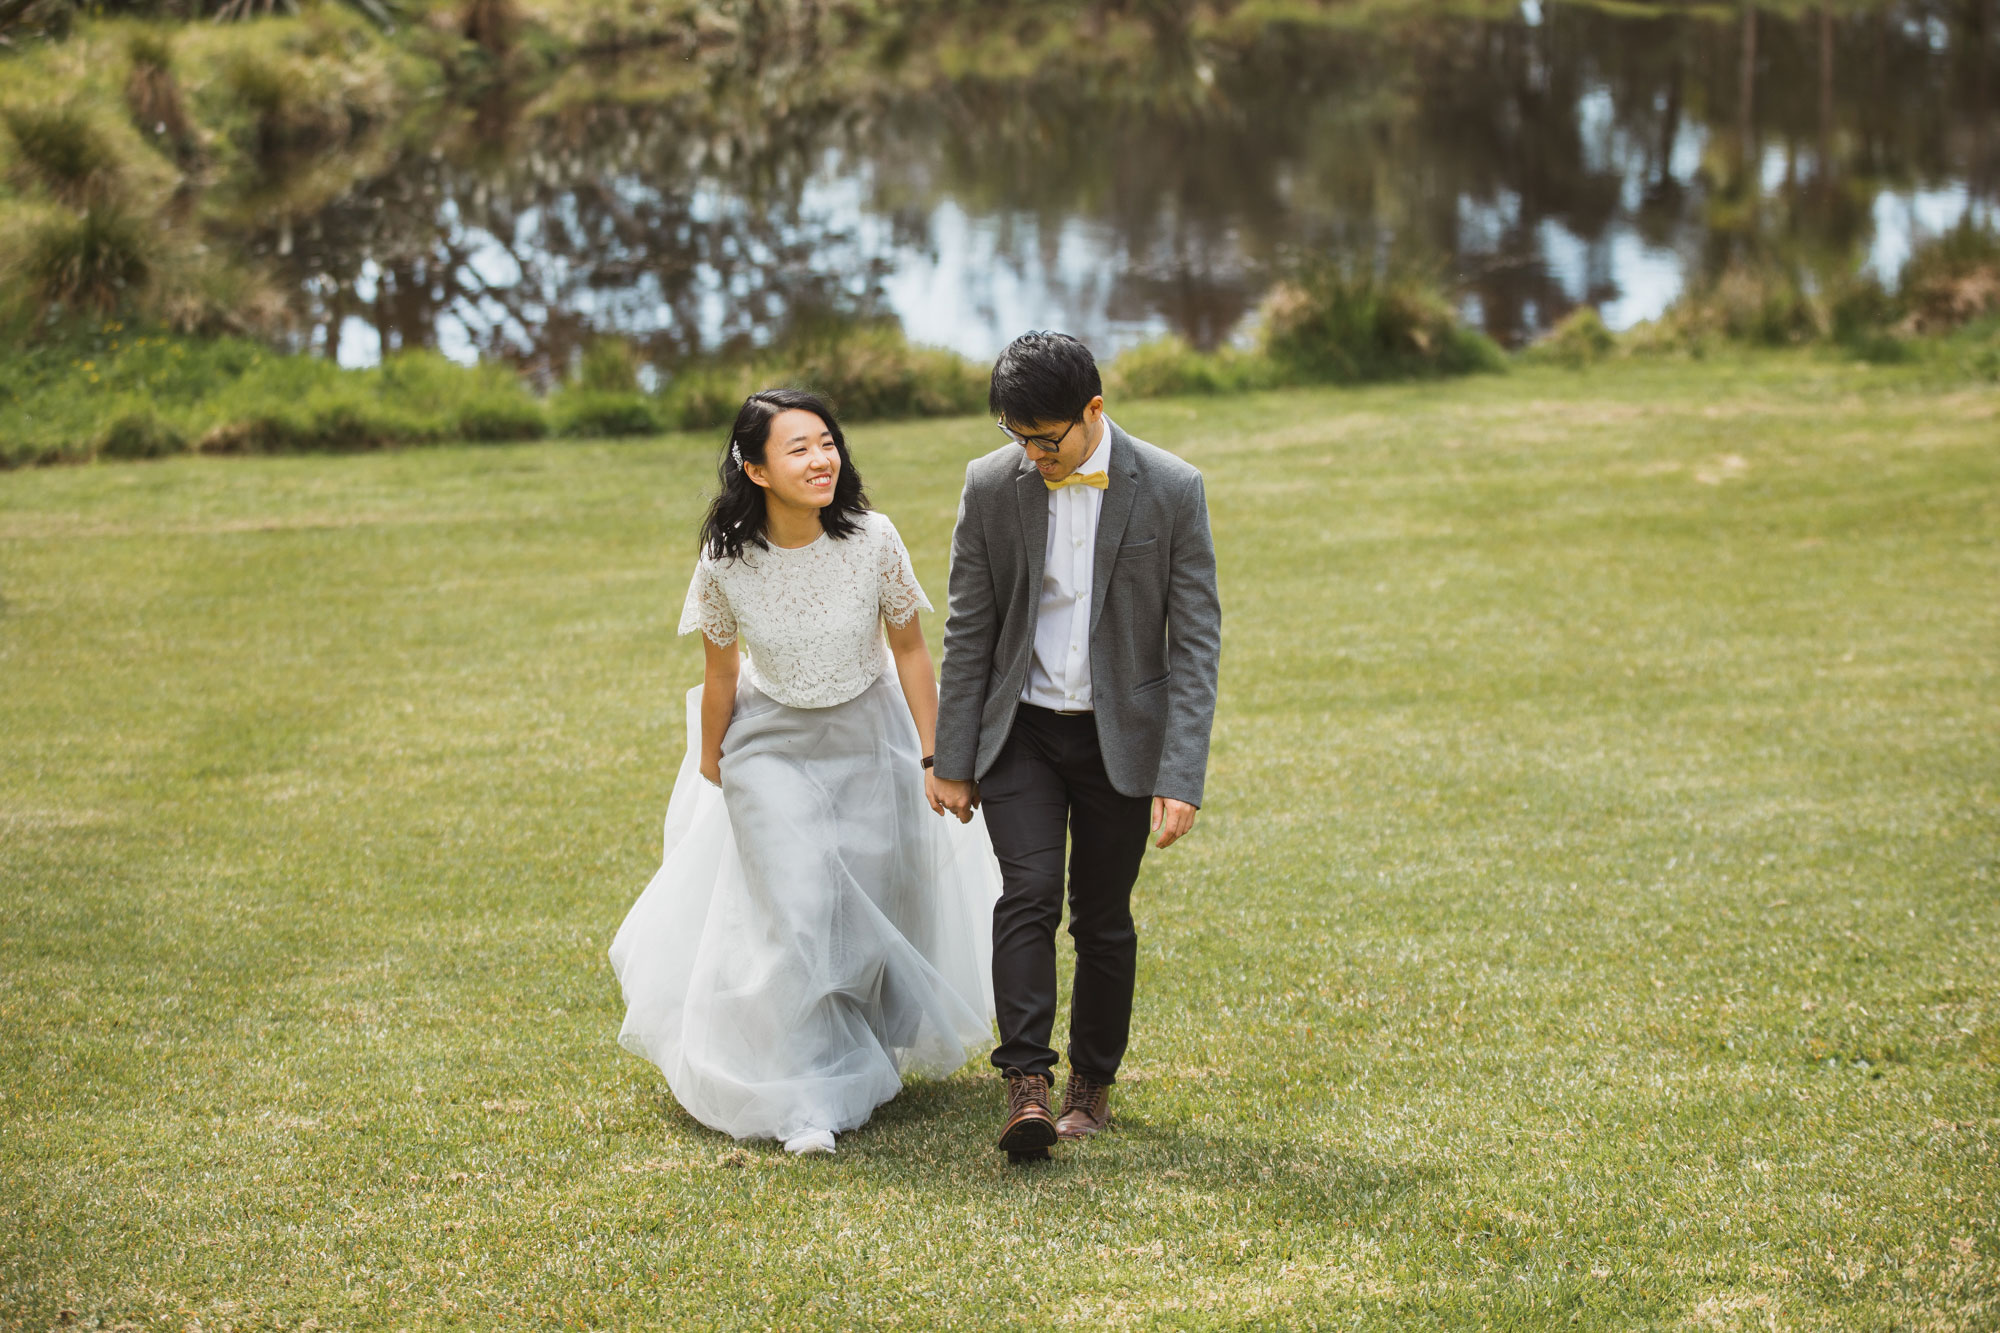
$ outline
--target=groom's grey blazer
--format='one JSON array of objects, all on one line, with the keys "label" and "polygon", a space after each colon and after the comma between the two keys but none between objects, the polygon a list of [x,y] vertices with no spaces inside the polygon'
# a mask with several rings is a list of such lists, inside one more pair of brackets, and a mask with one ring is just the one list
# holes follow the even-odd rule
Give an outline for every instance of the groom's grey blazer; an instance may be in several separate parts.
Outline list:
[{"label": "groom's grey blazer", "polygon": [[[1097,530],[1089,611],[1092,702],[1106,774],[1117,791],[1129,796],[1163,796],[1200,805],[1217,689],[1221,616],[1204,489],[1199,471],[1173,455],[1129,436],[1106,418],[1112,446]],[[934,766],[938,777],[964,781],[985,776],[1009,736],[1032,656],[1046,554],[1049,490],[1021,447],[1008,445],[969,464],[953,539]]]}]

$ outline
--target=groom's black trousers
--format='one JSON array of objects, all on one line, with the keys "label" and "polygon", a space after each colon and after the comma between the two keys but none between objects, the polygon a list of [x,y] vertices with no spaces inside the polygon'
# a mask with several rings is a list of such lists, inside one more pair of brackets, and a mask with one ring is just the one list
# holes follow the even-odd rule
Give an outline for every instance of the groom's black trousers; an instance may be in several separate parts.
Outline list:
[{"label": "groom's black trousers", "polygon": [[995,1067],[1050,1075],[1058,1054],[1049,1046],[1057,1004],[1055,937],[1063,906],[1065,833],[1069,835],[1068,897],[1076,956],[1068,1057],[1073,1070],[1106,1084],[1114,1081],[1128,1042],[1138,948],[1129,902],[1149,835],[1151,797],[1120,795],[1106,777],[1093,714],[1062,714],[1022,703],[1007,742],[980,784],[981,807],[1003,878],[1003,891],[995,907],[993,973],[1000,1043],[990,1059]]}]

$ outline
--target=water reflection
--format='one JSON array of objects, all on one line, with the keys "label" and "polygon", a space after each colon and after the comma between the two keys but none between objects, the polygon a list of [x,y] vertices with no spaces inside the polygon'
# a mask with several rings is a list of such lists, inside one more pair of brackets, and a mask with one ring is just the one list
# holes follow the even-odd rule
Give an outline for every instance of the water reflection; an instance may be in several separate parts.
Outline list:
[{"label": "water reflection", "polygon": [[597,331],[630,335],[657,364],[772,338],[803,311],[892,311],[915,338],[985,357],[1024,326],[1066,326],[1108,350],[1169,330],[1207,347],[1233,335],[1288,251],[1311,250],[1432,264],[1485,329],[1516,344],[1586,301],[1619,327],[1658,313],[1690,278],[1748,258],[1825,273],[1867,262],[1892,273],[1915,235],[1996,211],[2000,2],[1973,0],[1771,13],[1748,8],[1642,17],[1553,2],[1495,19],[1402,14],[1357,27],[1274,26],[1194,40],[1174,27],[1111,54],[1086,41],[1026,67],[945,77],[920,43],[887,42],[866,58],[747,50],[728,64],[695,66],[670,53],[579,72],[529,103],[492,93],[417,145],[348,165],[338,189],[299,187],[299,163],[262,192],[243,239],[278,265],[311,326],[310,342],[354,364],[406,345],[507,357],[546,377]]}]

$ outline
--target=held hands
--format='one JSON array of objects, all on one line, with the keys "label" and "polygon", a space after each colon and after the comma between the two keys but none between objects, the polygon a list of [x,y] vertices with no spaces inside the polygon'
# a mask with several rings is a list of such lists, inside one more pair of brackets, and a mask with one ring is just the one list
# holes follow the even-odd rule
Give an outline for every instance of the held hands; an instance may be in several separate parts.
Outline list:
[{"label": "held hands", "polygon": [[926,770],[925,779],[926,797],[933,811],[941,815],[948,813],[957,818],[962,824],[969,822],[973,811],[978,808],[979,798],[976,782],[941,779],[932,770]]},{"label": "held hands", "polygon": [[1152,805],[1151,828],[1160,835],[1155,845],[1158,848],[1165,848],[1190,831],[1194,824],[1198,807],[1177,799],[1155,796]]}]

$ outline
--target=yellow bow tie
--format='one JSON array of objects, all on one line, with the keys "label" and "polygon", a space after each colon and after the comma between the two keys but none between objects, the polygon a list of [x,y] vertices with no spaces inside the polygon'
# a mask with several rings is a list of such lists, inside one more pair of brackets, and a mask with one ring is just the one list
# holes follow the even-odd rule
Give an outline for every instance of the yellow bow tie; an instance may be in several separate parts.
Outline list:
[{"label": "yellow bow tie", "polygon": [[1069,486],[1080,485],[1100,490],[1108,489],[1108,470],[1090,473],[1074,472],[1058,480],[1044,479],[1047,490],[1054,491]]}]

